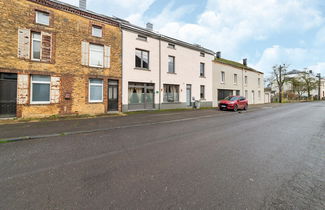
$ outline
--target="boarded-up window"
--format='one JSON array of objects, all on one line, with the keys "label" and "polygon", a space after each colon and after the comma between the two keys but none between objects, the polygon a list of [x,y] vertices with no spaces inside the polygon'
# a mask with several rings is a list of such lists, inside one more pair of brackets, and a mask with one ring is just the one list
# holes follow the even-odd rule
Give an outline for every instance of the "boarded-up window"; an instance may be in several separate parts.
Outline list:
[{"label": "boarded-up window", "polygon": [[30,59],[30,39],[31,39],[30,35],[31,33],[29,29],[19,29],[18,32],[18,58],[26,59]]},{"label": "boarded-up window", "polygon": [[[105,46],[92,44],[88,43],[90,42],[82,41],[81,47],[81,51],[82,55],[81,64],[87,66],[99,67],[110,68],[111,47],[109,46]],[[100,48],[101,50],[98,49]],[[103,66],[102,64],[103,61]]]}]

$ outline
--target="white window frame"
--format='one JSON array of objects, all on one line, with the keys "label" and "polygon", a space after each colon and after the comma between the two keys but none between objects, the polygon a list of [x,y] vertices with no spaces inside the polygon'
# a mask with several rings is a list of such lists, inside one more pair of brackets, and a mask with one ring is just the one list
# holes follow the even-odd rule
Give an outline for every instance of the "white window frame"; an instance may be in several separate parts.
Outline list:
[{"label": "white window frame", "polygon": [[[200,85],[200,100],[205,100],[205,95],[206,97],[205,93],[206,95],[205,90],[205,85]],[[201,94],[203,93],[203,97],[201,97]],[[201,91],[203,90],[203,92]],[[202,88],[203,88],[203,89],[202,89]]]},{"label": "white window frame", "polygon": [[[95,78],[89,78],[88,83],[89,83],[88,88],[88,99],[89,103],[99,103],[103,102],[103,79],[99,79],[97,80],[101,80],[101,84],[91,84],[91,80],[93,79],[97,79]],[[102,90],[102,93],[101,100],[91,100],[90,94],[91,86],[100,86]]]},{"label": "white window frame", "polygon": [[[41,33],[37,32],[32,32],[31,35],[31,60],[36,61],[40,61],[42,56],[42,37]],[[34,52],[33,54],[34,46],[34,40],[37,41],[41,42],[40,43],[40,58],[34,58]],[[35,39],[33,38],[33,34],[37,34],[35,33],[40,34],[40,39]]]},{"label": "white window frame", "polygon": [[221,71],[221,83],[224,84],[225,82],[225,72],[223,71]]},{"label": "white window frame", "polygon": [[[95,25],[92,25],[92,36],[101,38],[102,36],[103,38],[103,27]],[[94,29],[98,29],[99,30],[100,28],[100,35],[98,36],[94,34]]]},{"label": "white window frame", "polygon": [[258,78],[258,88],[262,87],[261,86],[261,80],[262,79]]},{"label": "white window frame", "polygon": [[237,85],[238,83],[238,75],[236,74],[234,74],[234,85]]},{"label": "white window frame", "polygon": [[[205,77],[205,63],[201,62],[200,62],[200,77]],[[201,66],[202,68],[203,66],[203,71],[201,71],[202,70]],[[201,74],[202,72],[202,76]]]},{"label": "white window frame", "polygon": [[[38,24],[49,26],[50,24],[50,14],[47,12],[40,11],[36,11],[35,16],[35,22]],[[40,22],[38,15],[42,13],[42,14],[46,14],[48,17],[48,23]]]},{"label": "white window frame", "polygon": [[[89,66],[92,67],[100,68],[104,68],[104,61],[105,57],[104,53],[105,54],[104,50],[104,46],[102,45],[95,44],[89,43]],[[96,65],[92,65],[91,62],[91,46],[101,46],[103,50],[102,51],[103,55],[102,53],[103,57],[102,55],[103,59],[102,57],[103,60],[102,61],[102,66]]]},{"label": "white window frame", "polygon": [[[173,56],[169,55],[168,58],[168,69],[167,73],[174,74],[176,73],[175,66],[175,59],[176,61],[175,56]],[[170,66],[170,60],[171,58],[173,62],[171,63],[173,64],[172,67],[173,68],[171,72],[170,69],[171,71]]]},{"label": "white window frame", "polygon": [[[46,76],[50,77],[50,81],[47,82],[43,81],[33,81],[33,76],[32,74],[30,78],[31,83],[30,94],[30,104],[50,104],[51,100],[51,76],[47,75],[40,75],[42,76]],[[50,88],[49,93],[49,101],[33,101],[33,85],[34,83],[39,84],[49,84]],[[38,75],[33,75],[35,76],[40,76]]]},{"label": "white window frame", "polygon": [[245,85],[249,84],[248,83],[248,76],[245,76],[244,79]]}]

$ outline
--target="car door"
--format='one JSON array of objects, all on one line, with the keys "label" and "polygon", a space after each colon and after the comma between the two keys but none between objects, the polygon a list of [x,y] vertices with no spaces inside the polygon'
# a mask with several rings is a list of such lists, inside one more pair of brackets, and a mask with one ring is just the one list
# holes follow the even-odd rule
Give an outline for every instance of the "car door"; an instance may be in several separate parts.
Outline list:
[{"label": "car door", "polygon": [[240,107],[242,110],[245,106],[245,98],[244,97],[240,97],[240,103],[239,101]]}]

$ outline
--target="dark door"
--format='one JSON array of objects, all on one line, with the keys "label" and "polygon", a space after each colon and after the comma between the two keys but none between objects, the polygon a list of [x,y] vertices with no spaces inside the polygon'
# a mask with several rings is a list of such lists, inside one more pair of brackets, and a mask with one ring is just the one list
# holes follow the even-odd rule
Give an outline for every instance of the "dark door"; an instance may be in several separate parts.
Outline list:
[{"label": "dark door", "polygon": [[108,111],[118,111],[118,80],[109,80],[108,83]]},{"label": "dark door", "polygon": [[186,102],[187,106],[191,106],[191,96],[192,98],[191,94],[192,96],[191,91],[191,86],[192,85],[188,84],[186,86]]},{"label": "dark door", "polygon": [[16,115],[16,109],[17,89],[17,74],[5,73],[0,73],[0,117],[15,117]]}]

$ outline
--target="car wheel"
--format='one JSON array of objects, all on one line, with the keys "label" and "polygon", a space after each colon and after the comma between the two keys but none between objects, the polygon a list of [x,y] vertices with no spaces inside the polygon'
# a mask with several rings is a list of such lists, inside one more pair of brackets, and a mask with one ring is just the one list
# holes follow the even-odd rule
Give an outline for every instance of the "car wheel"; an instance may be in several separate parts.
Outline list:
[{"label": "car wheel", "polygon": [[248,105],[247,104],[244,106],[244,110],[247,110],[248,109]]},{"label": "car wheel", "polygon": [[238,106],[236,104],[234,107],[234,112],[237,112],[238,110]]}]

